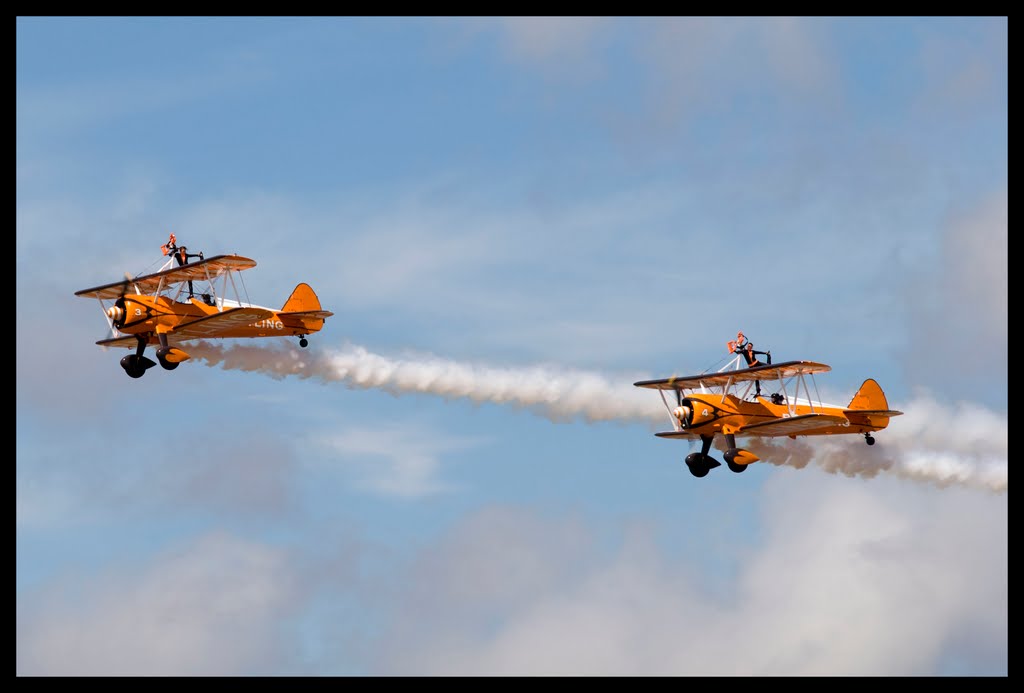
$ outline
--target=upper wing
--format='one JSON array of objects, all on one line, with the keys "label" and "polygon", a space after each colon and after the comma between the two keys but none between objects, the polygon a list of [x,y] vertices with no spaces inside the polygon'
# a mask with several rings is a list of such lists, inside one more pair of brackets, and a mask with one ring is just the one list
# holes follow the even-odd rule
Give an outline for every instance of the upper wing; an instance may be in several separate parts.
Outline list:
[{"label": "upper wing", "polygon": [[665,390],[682,390],[700,387],[724,386],[733,383],[757,380],[764,381],[779,380],[802,374],[824,373],[831,370],[830,366],[816,362],[804,361],[791,361],[777,364],[756,366],[751,368],[689,376],[640,381],[633,384],[638,387]]},{"label": "upper wing", "polygon": [[112,300],[119,298],[130,288],[136,293],[154,293],[170,285],[190,280],[195,281],[211,281],[229,271],[239,271],[255,267],[256,261],[237,255],[219,255],[207,259],[151,274],[123,280],[76,292],[75,296]]}]

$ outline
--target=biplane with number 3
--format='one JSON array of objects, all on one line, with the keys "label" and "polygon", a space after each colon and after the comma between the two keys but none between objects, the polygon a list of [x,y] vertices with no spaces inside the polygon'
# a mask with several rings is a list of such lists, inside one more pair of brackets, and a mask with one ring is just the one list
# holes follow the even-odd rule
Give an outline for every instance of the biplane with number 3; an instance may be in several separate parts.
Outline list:
[{"label": "biplane with number 3", "polygon": [[[870,433],[886,428],[891,417],[902,415],[900,411],[890,410],[884,392],[874,379],[866,379],[847,407],[825,404],[811,397],[808,379],[818,392],[812,376],[832,370],[826,364],[808,361],[790,361],[772,364],[770,352],[755,351],[741,331],[735,340],[728,342],[729,352],[736,356],[719,370],[698,375],[636,382],[634,386],[659,390],[673,426],[673,430],[654,434],[660,437],[701,441],[701,450],[688,455],[685,460],[693,476],[704,477],[712,469],[721,465],[709,455],[715,435],[724,435],[727,446],[723,456],[732,472],[742,472],[760,457],[738,446],[737,437],[765,437],[863,434],[868,445],[876,442]],[[773,390],[766,398],[761,392],[762,383],[771,385]],[[665,396],[666,391],[675,393],[674,407]],[[758,354],[767,356],[767,363],[763,364],[757,359]]]},{"label": "biplane with number 3", "polygon": [[158,272],[134,277],[126,275],[123,280],[75,292],[76,296],[98,299],[111,331],[111,337],[96,341],[99,346],[133,348],[135,352],[122,358],[120,364],[130,377],[138,378],[157,363],[143,355],[147,346],[154,346],[157,360],[164,369],[173,370],[190,356],[179,344],[197,339],[281,337],[297,336],[301,347],[308,346],[307,335],[320,331],[331,312],[322,309],[318,297],[307,283],[298,284],[280,310],[258,306],[242,300],[240,272],[257,266],[254,260],[234,254],[205,258],[202,253],[189,254],[186,247],[177,245],[172,233],[168,243],[161,247],[163,254],[170,256]]}]

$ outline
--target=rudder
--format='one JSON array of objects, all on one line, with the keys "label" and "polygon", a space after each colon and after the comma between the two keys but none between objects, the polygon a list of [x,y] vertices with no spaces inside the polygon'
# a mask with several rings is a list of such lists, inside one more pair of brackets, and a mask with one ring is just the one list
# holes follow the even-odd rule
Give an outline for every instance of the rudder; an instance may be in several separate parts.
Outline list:
[{"label": "rudder", "polygon": [[317,311],[321,310],[321,305],[318,298],[315,293],[309,285],[304,283],[299,283],[295,288],[292,293],[286,301],[281,311],[283,313],[298,312]]},{"label": "rudder", "polygon": [[888,410],[888,406],[886,398],[881,388],[875,380],[868,378],[862,385],[850,402],[848,409],[853,410],[868,410],[883,411]]}]

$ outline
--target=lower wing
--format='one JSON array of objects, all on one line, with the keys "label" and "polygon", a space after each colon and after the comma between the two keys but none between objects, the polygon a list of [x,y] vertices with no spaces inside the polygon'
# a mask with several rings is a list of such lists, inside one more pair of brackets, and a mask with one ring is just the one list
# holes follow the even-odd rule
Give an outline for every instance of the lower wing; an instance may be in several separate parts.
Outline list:
[{"label": "lower wing", "polygon": [[794,435],[832,426],[847,424],[849,420],[842,416],[823,414],[807,414],[797,416],[781,418],[752,424],[744,427],[736,431],[736,435],[760,436],[769,437]]},{"label": "lower wing", "polygon": [[252,307],[238,307],[209,315],[176,327],[172,332],[168,333],[168,338],[175,337],[179,340],[216,337],[221,333],[236,328],[246,326],[258,321],[272,317],[274,313],[268,309]]}]

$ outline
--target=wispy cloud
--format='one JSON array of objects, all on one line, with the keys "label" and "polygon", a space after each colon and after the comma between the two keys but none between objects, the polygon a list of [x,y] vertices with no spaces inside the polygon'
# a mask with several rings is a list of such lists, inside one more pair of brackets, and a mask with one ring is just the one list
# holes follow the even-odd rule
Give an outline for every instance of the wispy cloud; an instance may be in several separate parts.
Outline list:
[{"label": "wispy cloud", "polygon": [[997,654],[991,659],[973,651],[965,658],[971,673],[1006,674],[1006,525],[992,533],[991,514],[1005,519],[1006,503],[988,496],[947,496],[837,487],[816,480],[798,484],[781,477],[769,486],[758,522],[765,544],[738,553],[733,577],[697,571],[690,550],[667,551],[641,526],[628,532],[619,549],[610,554],[594,551],[588,529],[565,517],[543,520],[529,512],[491,509],[470,517],[441,544],[427,548],[394,611],[393,624],[378,649],[377,671],[397,674],[568,675],[910,675],[942,673],[950,644],[966,631]]},{"label": "wispy cloud", "polygon": [[451,491],[456,487],[440,477],[445,457],[451,453],[460,453],[479,445],[477,439],[445,436],[416,424],[390,424],[370,427],[347,427],[335,432],[307,435],[316,446],[328,450],[329,462],[339,461],[346,467],[355,468],[358,479],[357,484],[377,494],[405,498],[417,498]]},{"label": "wispy cloud", "polygon": [[39,82],[24,83],[19,79],[16,110],[19,148],[25,146],[32,148],[47,144],[47,139],[73,134],[83,129],[142,115],[164,112],[199,101],[222,98],[229,93],[239,93],[267,79],[273,73],[266,64],[236,54],[215,58],[206,65],[189,64],[182,70],[167,70],[151,69],[144,75],[128,60],[120,77],[109,76],[43,83]]},{"label": "wispy cloud", "polygon": [[[280,519],[293,509],[301,470],[286,436],[268,434],[265,430],[215,418],[184,423],[169,416],[161,423],[131,425],[132,417],[108,412],[97,430],[78,433],[73,446],[60,439],[46,440],[36,432],[27,430],[23,439],[34,443],[17,456],[17,523],[19,531],[102,525],[114,518],[157,517],[185,509],[191,514],[200,513],[221,518]],[[123,455],[123,440],[117,436],[122,424],[132,428],[146,454],[141,457]]]},{"label": "wispy cloud", "polygon": [[949,395],[973,399],[986,396],[996,401],[1007,397],[1008,371],[1012,349],[1008,331],[1009,268],[1008,239],[1008,193],[1004,187],[947,219],[938,232],[941,241],[935,254],[925,254],[926,266],[919,266],[908,278],[902,294],[907,316],[908,344],[902,360],[910,381],[936,391],[945,390]]},{"label": "wispy cloud", "polygon": [[273,662],[279,662],[283,633],[277,621],[300,601],[286,552],[219,532],[198,538],[179,549],[160,554],[145,564],[127,565],[83,580],[68,578],[19,599],[17,631],[17,671],[19,675],[227,675],[277,670]]},{"label": "wispy cloud", "polygon": [[[219,533],[203,536],[143,563],[114,565],[92,578],[70,577],[18,597],[18,674],[222,675],[288,671],[316,673],[344,668],[351,653],[342,644],[351,636],[367,658],[360,671],[383,674],[756,675],[939,675],[950,673],[1005,675],[1007,663],[1006,498],[951,489],[909,488],[890,481],[867,487],[820,476],[780,475],[768,481],[758,499],[754,545],[736,535],[725,572],[705,566],[684,537],[660,534],[638,516],[612,544],[596,525],[571,513],[491,506],[466,516],[413,557],[384,553],[363,566],[364,578],[338,562],[338,547],[317,542],[314,547],[280,549]],[[316,641],[311,650],[295,642],[289,625],[312,616],[322,596],[339,593],[376,614],[372,622],[314,618]]]},{"label": "wispy cloud", "polygon": [[[1006,18],[494,18],[438,19],[19,18],[17,109],[17,668],[19,674],[506,673],[788,675],[1007,675],[1007,283]],[[782,359],[819,359],[833,366],[825,399],[844,402],[865,376],[879,379],[900,416],[867,447],[861,437],[772,441],[764,462],[740,477],[726,470],[693,480],[680,462],[688,446],[651,439],[669,420],[657,394],[631,387],[634,379],[702,371],[739,328]],[[250,301],[278,307],[298,281],[309,282],[334,316],[304,350],[285,340],[197,345],[195,361],[133,381],[94,342],[109,333],[96,305],[72,293],[151,266],[170,230],[194,250],[243,253],[260,264],[242,277]],[[522,412],[569,424],[546,427]],[[534,507],[495,507],[497,498]]]}]

